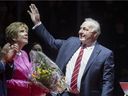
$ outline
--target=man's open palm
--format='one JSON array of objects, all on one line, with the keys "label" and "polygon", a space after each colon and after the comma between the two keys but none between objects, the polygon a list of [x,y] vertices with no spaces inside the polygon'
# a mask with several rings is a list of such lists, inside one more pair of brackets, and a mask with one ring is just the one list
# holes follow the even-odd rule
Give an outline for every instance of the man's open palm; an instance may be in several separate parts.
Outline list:
[{"label": "man's open palm", "polygon": [[30,8],[30,12],[28,9],[27,13],[28,12],[30,16],[32,21],[35,25],[39,23],[40,21],[40,15],[38,10],[36,6],[34,5],[36,4],[32,4],[28,7]]}]

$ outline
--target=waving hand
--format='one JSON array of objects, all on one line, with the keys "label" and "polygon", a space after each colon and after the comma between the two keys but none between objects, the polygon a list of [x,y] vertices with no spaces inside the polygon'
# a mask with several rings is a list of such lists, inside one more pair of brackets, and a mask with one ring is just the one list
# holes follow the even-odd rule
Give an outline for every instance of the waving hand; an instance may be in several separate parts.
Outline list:
[{"label": "waving hand", "polygon": [[30,12],[28,9],[27,13],[28,12],[30,16],[32,21],[35,25],[39,23],[40,21],[40,15],[38,10],[36,6],[34,5],[36,4],[32,4],[28,7],[30,8]]}]

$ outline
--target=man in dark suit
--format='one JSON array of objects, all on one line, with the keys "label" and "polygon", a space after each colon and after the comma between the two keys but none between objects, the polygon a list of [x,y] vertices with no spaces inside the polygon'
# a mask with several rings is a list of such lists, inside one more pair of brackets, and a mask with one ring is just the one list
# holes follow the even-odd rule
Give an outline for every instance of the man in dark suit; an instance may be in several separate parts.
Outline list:
[{"label": "man in dark suit", "polygon": [[4,45],[4,46],[0,51],[0,96],[7,96],[6,84],[6,80],[11,79],[13,72],[13,67],[14,69],[13,64],[13,59],[16,53],[17,47],[16,46],[18,45],[11,45],[8,43]]},{"label": "man in dark suit", "polygon": [[[67,91],[59,95],[62,96],[113,96],[113,91],[114,71],[113,52],[110,50],[101,45],[97,42],[97,38],[98,38],[101,32],[100,29],[100,25],[96,20],[89,18],[85,19],[85,20],[80,27],[80,29],[78,33],[80,38],[76,37],[71,37],[66,40],[59,39],[55,39],[47,30],[41,22],[40,19],[40,15],[38,11],[38,10],[34,4],[29,5],[31,12],[28,9],[28,12],[32,20],[35,25],[33,28],[38,36],[42,39],[52,47],[58,50],[58,55],[56,59],[56,63],[59,67],[64,73],[66,77],[66,81],[69,86],[67,89]],[[76,70],[77,76],[73,79],[72,79]],[[78,69],[76,65],[80,67]]]}]

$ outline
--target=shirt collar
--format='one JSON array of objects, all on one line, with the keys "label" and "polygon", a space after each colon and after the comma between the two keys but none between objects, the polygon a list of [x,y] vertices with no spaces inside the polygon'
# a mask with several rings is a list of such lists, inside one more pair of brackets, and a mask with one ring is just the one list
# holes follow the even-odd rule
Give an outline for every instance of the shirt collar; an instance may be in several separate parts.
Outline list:
[{"label": "shirt collar", "polygon": [[95,46],[97,41],[96,41],[94,42],[93,42],[91,46],[87,47],[85,48],[87,49],[91,49],[95,47],[93,46]]}]

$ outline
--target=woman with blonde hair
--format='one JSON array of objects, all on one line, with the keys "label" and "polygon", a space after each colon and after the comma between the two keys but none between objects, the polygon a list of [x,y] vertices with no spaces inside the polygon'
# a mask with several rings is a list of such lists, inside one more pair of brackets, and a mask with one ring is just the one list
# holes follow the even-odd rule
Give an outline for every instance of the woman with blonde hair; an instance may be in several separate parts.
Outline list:
[{"label": "woman with blonde hair", "polygon": [[[21,22],[13,22],[15,23],[11,23],[6,29],[6,37],[9,43],[10,42],[11,44],[15,44],[15,43],[19,46],[18,51],[14,59],[14,71],[12,79],[7,81],[8,91],[8,96],[45,96],[45,91],[41,88],[37,86],[33,83],[30,81],[30,77],[32,72],[32,65],[29,61],[29,59],[27,53],[21,49],[28,43],[28,27],[25,23]],[[39,90],[41,91],[37,91],[36,95],[32,95],[35,94],[32,90],[33,88],[34,86],[34,90]]]}]

